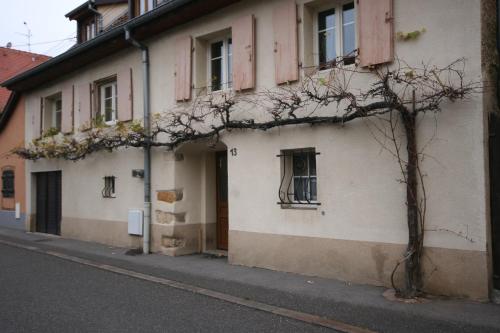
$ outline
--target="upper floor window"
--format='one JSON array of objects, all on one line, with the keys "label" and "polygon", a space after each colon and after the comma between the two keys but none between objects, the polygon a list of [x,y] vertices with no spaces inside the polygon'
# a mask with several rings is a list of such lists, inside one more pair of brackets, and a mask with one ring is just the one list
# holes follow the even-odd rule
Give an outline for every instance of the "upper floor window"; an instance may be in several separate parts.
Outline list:
[{"label": "upper floor window", "polygon": [[209,85],[212,92],[232,88],[232,39],[229,37],[210,43],[209,54],[209,72],[208,76],[210,79]]},{"label": "upper floor window", "polygon": [[107,125],[111,125],[116,123],[117,117],[117,86],[116,79],[112,81],[108,81],[104,83],[98,85],[99,97],[99,108],[100,114],[103,120]]},{"label": "upper floor window", "polygon": [[52,119],[52,127],[60,131],[61,131],[62,110],[62,100],[60,96],[54,100],[52,104],[53,109],[52,112],[53,112]]},{"label": "upper floor window", "polygon": [[12,170],[4,170],[2,173],[2,196],[5,198],[13,198],[14,196],[15,191],[14,182],[14,171]]},{"label": "upper floor window", "polygon": [[82,42],[95,38],[97,35],[98,26],[95,17],[92,17],[92,18],[81,21],[80,30],[80,41]]},{"label": "upper floor window", "polygon": [[49,133],[54,134],[61,131],[62,121],[62,96],[60,92],[56,94],[51,96],[44,99],[43,127],[43,133]]},{"label": "upper floor window", "polygon": [[356,41],[355,32],[355,10],[354,3],[348,3],[318,12],[316,17],[317,23],[317,45],[318,63],[321,68],[327,68],[336,61],[338,57],[342,57],[344,64],[352,64],[355,60]]},{"label": "upper floor window", "polygon": [[152,10],[162,3],[165,0],[135,0],[135,16],[143,15],[144,14]]}]

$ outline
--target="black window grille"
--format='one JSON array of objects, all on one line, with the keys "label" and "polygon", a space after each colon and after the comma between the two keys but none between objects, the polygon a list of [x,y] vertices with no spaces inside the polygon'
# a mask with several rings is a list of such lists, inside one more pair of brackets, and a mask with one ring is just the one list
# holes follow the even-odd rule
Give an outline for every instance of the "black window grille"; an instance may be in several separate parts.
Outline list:
[{"label": "black window grille", "polygon": [[290,150],[283,151],[280,155],[282,172],[279,190],[279,204],[294,204],[321,205],[318,201],[317,190],[316,155],[320,154],[311,148],[306,149]]},{"label": "black window grille", "polygon": [[4,170],[2,173],[2,196],[5,198],[13,198],[15,193],[14,180],[14,171],[12,170]]},{"label": "black window grille", "polygon": [[115,198],[115,183],[116,177],[114,176],[105,176],[104,179],[104,187],[102,191],[102,194],[103,198]]}]

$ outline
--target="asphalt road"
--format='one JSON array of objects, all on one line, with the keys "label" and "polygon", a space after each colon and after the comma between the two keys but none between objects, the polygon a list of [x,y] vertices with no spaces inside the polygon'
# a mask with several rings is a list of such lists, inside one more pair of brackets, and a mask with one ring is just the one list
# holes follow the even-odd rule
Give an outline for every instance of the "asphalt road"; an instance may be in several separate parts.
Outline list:
[{"label": "asphalt road", "polygon": [[0,333],[13,332],[326,332],[331,330],[221,301],[212,298],[125,276],[112,273],[45,255],[3,245],[0,245]]}]

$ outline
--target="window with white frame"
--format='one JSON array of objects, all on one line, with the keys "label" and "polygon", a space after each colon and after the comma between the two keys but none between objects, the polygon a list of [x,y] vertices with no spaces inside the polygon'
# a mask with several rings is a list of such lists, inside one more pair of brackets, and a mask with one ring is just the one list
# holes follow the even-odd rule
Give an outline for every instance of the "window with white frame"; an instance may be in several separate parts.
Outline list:
[{"label": "window with white frame", "polygon": [[316,162],[316,157],[318,154],[313,147],[303,149],[283,150],[279,156],[281,159],[282,172],[279,192],[280,204],[301,204],[318,205],[317,183]]},{"label": "window with white frame", "polygon": [[112,125],[116,123],[117,117],[117,85],[116,81],[111,81],[99,85],[99,104],[100,114],[105,124]]},{"label": "window with white frame", "polygon": [[354,2],[342,3],[339,2],[337,6],[326,8],[322,8],[316,11],[315,18],[315,27],[316,35],[315,39],[317,55],[317,63],[321,69],[327,68],[334,64],[340,59],[346,64],[353,64],[355,60],[356,43],[355,8]]},{"label": "window with white frame", "polygon": [[56,98],[55,98],[52,103],[52,128],[54,128],[60,131],[61,131],[62,111],[62,100],[60,96]]},{"label": "window with white frame", "polygon": [[51,135],[55,134],[61,131],[62,121],[62,97],[61,93],[57,93],[43,99],[43,118],[42,129],[44,134],[51,133]]},{"label": "window with white frame", "polygon": [[209,60],[208,69],[208,74],[209,80],[208,85],[211,92],[229,89],[232,87],[232,39],[229,37],[215,41],[212,41],[208,49],[209,54],[208,55]]}]

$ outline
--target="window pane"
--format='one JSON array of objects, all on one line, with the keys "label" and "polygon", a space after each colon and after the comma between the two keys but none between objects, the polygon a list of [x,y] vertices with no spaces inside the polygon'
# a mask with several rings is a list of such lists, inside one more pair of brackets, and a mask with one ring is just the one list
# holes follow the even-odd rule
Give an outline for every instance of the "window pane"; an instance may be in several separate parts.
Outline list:
[{"label": "window pane", "polygon": [[229,88],[232,87],[232,45],[232,38],[228,39],[228,57],[227,61],[228,73],[227,77],[228,85]]},{"label": "window pane", "polygon": [[310,152],[309,154],[308,152],[309,162],[309,174],[315,176],[316,174],[316,156],[315,152]]},{"label": "window pane", "polygon": [[333,28],[335,25],[335,9],[331,9],[323,12],[318,13],[318,22],[319,26],[318,27],[318,31],[321,31],[327,29]]},{"label": "window pane", "polygon": [[212,74],[211,81],[211,90],[214,91],[221,90],[222,80],[222,59],[220,58],[218,59],[212,60],[211,71],[211,76]]},{"label": "window pane", "polygon": [[307,161],[307,153],[294,153],[293,156],[293,175],[296,176],[308,176]]},{"label": "window pane", "polygon": [[106,86],[105,89],[104,98],[108,98],[112,97],[112,86]]},{"label": "window pane", "polygon": [[318,29],[319,59],[320,65],[331,61],[335,59],[337,55],[336,48],[336,30],[335,13],[334,9],[329,11],[318,13]]},{"label": "window pane", "polygon": [[61,122],[62,112],[58,111],[60,112],[56,112],[55,115],[56,116],[55,123],[56,129],[61,130]]},{"label": "window pane", "polygon": [[105,120],[106,122],[113,121],[113,112],[112,108],[110,108],[106,107],[105,112]]},{"label": "window pane", "polygon": [[211,59],[222,57],[223,51],[223,42],[221,41],[219,42],[218,42],[211,44]]},{"label": "window pane", "polygon": [[55,103],[56,107],[56,110],[61,110],[62,108],[62,102],[59,98],[58,101],[57,99]]},{"label": "window pane", "polygon": [[355,45],[355,15],[354,4],[352,3],[343,6],[343,51],[344,55],[354,55]]},{"label": "window pane", "polygon": [[309,200],[314,201],[318,200],[317,199],[317,180],[314,176],[314,178],[310,178],[310,187]]},{"label": "window pane", "polygon": [[294,177],[294,200],[297,201],[306,201],[306,196],[308,184],[308,180],[307,178],[299,177]]}]

